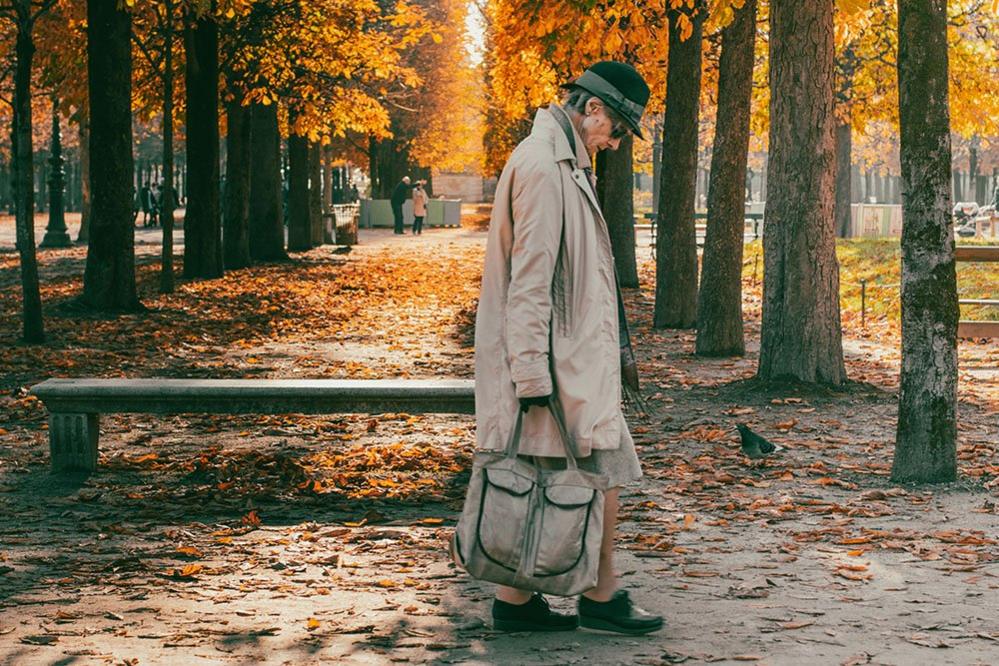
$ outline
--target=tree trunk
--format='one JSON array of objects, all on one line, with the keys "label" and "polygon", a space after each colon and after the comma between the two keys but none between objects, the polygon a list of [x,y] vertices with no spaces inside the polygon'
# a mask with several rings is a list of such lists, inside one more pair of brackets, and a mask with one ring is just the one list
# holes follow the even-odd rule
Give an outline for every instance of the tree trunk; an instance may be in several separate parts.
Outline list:
[{"label": "tree trunk", "polygon": [[322,145],[318,142],[312,142],[309,148],[309,214],[311,234],[311,246],[316,247],[323,245],[322,208],[322,162],[321,157]]},{"label": "tree trunk", "polygon": [[217,278],[223,276],[221,225],[219,156],[218,27],[210,12],[191,21],[185,32],[187,113],[187,163],[190,180],[189,192],[184,222],[184,276],[190,278]]},{"label": "tree trunk", "polygon": [[322,213],[327,214],[332,213],[332,206],[333,202],[332,195],[332,148],[329,144],[322,148],[323,153],[322,158],[323,162],[322,167]]},{"label": "tree trunk", "polygon": [[45,338],[39,285],[34,228],[34,205],[31,88],[32,61],[35,51],[32,34],[33,24],[30,18],[30,6],[19,5],[17,11],[16,59],[14,75],[14,117],[13,146],[15,217],[16,235],[21,271],[22,303],[22,334],[24,342],[32,344],[44,342]]},{"label": "tree trunk", "polygon": [[700,11],[692,18],[693,32],[685,41],[680,38],[679,11],[669,10],[669,37],[670,55],[668,64],[666,109],[663,133],[663,147],[661,196],[657,214],[656,289],[654,324],[655,328],[694,328],[697,317],[697,250],[694,218],[697,170],[698,119],[701,76],[703,18],[706,10],[698,3]]},{"label": "tree trunk", "polygon": [[281,184],[280,138],[276,104],[264,105],[256,103],[249,107],[251,152],[250,187],[249,246],[251,258],[261,261],[287,260],[285,252]]},{"label": "tree trunk", "polygon": [[134,197],[133,174],[131,98],[131,14],[116,0],[88,0],[88,50],[88,83],[90,106],[90,173],[92,194],[90,234],[83,284],[82,304],[101,310],[136,310],[142,308],[137,295],[135,277],[134,231],[131,208]]},{"label": "tree trunk", "polygon": [[639,286],[636,260],[633,191],[633,140],[630,134],[622,139],[617,150],[600,151],[597,155],[597,165],[598,187],[601,206],[608,228],[619,283],[622,288],[635,288]]},{"label": "tree trunk", "polygon": [[756,0],[747,0],[742,8],[738,10],[732,23],[723,30],[720,62],[716,128],[712,153],[708,194],[708,219],[703,258],[703,270],[698,299],[698,317],[696,353],[705,356],[731,356],[744,354],[741,281],[745,223],[745,184],[747,171],[756,22]]},{"label": "tree trunk", "polygon": [[805,3],[794,0],[775,0],[771,2],[770,116],[769,157],[764,240],[764,299],[758,376],[764,379],[786,378],[839,385],[845,380],[839,306],[839,269],[835,251],[835,222],[834,215],[835,165],[833,85],[833,24],[834,0],[815,0]]},{"label": "tree trunk", "polygon": [[851,223],[852,159],[852,128],[850,123],[848,121],[837,124],[835,132],[836,155],[835,213],[837,236],[844,239],[849,235]]},{"label": "tree trunk", "polygon": [[382,187],[378,180],[379,169],[378,158],[378,143],[374,136],[369,136],[368,141],[369,181],[369,199],[378,199],[382,193]]},{"label": "tree trunk", "polygon": [[288,202],[288,250],[292,252],[301,252],[311,249],[311,224],[309,214],[308,172],[309,168],[309,146],[307,137],[291,134],[288,139],[288,159],[289,163],[288,174],[289,181]]},{"label": "tree trunk", "polygon": [[163,181],[160,188],[160,217],[162,229],[161,268],[159,292],[164,294],[173,293],[175,284],[174,275],[173,239],[174,227],[174,212],[177,202],[174,195],[173,169],[174,159],[173,97],[174,91],[173,54],[173,0],[164,0],[165,19],[164,34],[164,72],[163,76],[164,92],[163,131]]},{"label": "tree trunk", "polygon": [[88,243],[91,211],[90,155],[89,144],[89,118],[81,112],[79,122],[80,181],[81,211],[81,222],[76,243]]},{"label": "tree trunk", "polygon": [[227,269],[245,268],[251,264],[248,229],[250,209],[249,201],[250,185],[250,108],[242,105],[241,100],[232,100],[227,105],[226,166],[224,220],[224,264]]},{"label": "tree trunk", "polygon": [[892,477],[895,482],[946,482],[956,479],[957,324],[959,316],[951,209],[950,182],[951,149],[948,89],[947,0],[899,0],[899,49],[898,58],[900,145],[903,197],[902,270],[901,304],[902,316],[902,354],[898,419]]}]

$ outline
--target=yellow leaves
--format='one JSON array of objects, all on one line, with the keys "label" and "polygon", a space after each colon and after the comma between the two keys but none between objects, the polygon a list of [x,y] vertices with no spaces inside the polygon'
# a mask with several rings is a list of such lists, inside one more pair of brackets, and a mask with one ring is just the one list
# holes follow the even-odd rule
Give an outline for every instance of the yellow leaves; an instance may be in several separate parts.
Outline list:
[{"label": "yellow leaves", "polygon": [[309,617],[307,620],[306,627],[308,631],[313,631],[317,629],[321,626],[321,622],[317,619],[313,617]]},{"label": "yellow leaves", "polygon": [[203,552],[197,548],[193,546],[182,546],[184,547],[179,547],[175,550],[179,555],[194,558],[199,559],[203,557]]}]

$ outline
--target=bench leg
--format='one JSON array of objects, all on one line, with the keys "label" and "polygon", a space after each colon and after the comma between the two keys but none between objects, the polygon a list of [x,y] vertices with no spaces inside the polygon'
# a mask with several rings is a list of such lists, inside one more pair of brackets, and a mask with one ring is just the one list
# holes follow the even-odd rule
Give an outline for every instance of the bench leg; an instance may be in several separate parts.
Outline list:
[{"label": "bench leg", "polygon": [[49,433],[52,470],[56,472],[71,470],[95,471],[97,466],[99,429],[99,418],[97,414],[61,413],[51,413],[49,419]]}]

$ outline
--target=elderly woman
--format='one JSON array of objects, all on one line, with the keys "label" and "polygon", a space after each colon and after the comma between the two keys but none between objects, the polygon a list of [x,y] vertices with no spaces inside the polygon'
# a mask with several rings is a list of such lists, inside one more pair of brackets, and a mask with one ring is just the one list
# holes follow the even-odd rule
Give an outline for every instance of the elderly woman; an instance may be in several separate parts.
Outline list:
[{"label": "elderly woman", "polygon": [[577,616],[554,613],[540,594],[500,586],[491,611],[496,629],[515,631],[559,631],[584,627],[639,635],[660,629],[663,619],[636,608],[618,584],[612,561],[620,486],[641,479],[640,465],[621,409],[622,341],[626,334],[608,231],[593,188],[590,154],[606,149],[615,150],[629,132],[641,137],[639,124],[650,90],[636,69],[618,62],[596,63],[570,84],[564,102],[538,110],[531,133],[513,152],[498,181],[487,246],[475,340],[477,445],[484,450],[504,450],[520,409],[525,411],[519,454],[533,456],[550,466],[564,465],[564,451],[557,426],[547,406],[554,391],[563,407],[568,428],[575,441],[580,467],[608,478],[598,584],[580,597]]}]

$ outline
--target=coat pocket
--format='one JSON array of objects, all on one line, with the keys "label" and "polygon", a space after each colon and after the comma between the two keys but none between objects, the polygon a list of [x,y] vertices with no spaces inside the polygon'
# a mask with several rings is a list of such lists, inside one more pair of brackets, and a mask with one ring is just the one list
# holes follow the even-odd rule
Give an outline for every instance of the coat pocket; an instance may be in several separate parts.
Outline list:
[{"label": "coat pocket", "polygon": [[486,469],[484,473],[484,480],[478,512],[477,536],[479,549],[493,563],[511,571],[517,571],[521,560],[535,485],[534,481],[509,470]]},{"label": "coat pocket", "polygon": [[535,576],[555,576],[564,574],[576,567],[585,552],[585,546],[596,492],[593,488],[571,485],[553,485],[545,488],[541,522],[535,567]]}]

